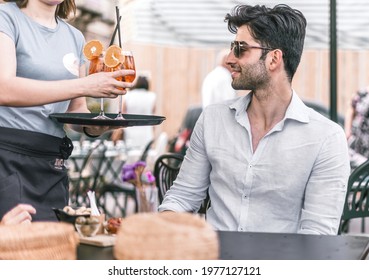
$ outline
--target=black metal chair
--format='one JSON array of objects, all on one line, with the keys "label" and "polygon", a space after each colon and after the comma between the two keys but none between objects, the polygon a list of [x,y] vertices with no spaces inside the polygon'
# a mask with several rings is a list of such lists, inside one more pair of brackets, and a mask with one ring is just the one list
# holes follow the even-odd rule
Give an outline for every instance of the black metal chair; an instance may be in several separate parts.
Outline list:
[{"label": "black metal chair", "polygon": [[349,227],[350,222],[354,219],[361,219],[361,233],[365,233],[365,218],[369,216],[369,160],[362,164],[352,171],[349,178],[347,192],[342,216],[339,230],[339,234],[349,232]]},{"label": "black metal chair", "polygon": [[[104,153],[106,149],[101,141],[97,145],[90,149],[86,155],[81,158],[74,158],[72,155],[69,160],[73,162],[75,175],[70,174],[69,178],[70,188],[69,194],[70,198],[70,203],[73,205],[88,205],[89,201],[87,195],[87,191],[91,190],[95,191],[98,186],[104,183],[104,178],[99,172],[102,166],[104,158]],[[78,161],[81,160],[81,164],[79,166]],[[103,147],[100,151],[100,147]],[[87,171],[85,175],[85,171]]]},{"label": "black metal chair", "polygon": [[199,210],[198,211],[199,214],[204,214],[206,217],[206,211],[210,208],[211,204],[211,200],[210,199],[209,194],[208,192],[206,197],[202,203]]},{"label": "black metal chair", "polygon": [[163,200],[165,194],[170,187],[177,176],[184,157],[182,154],[172,153],[166,153],[159,156],[155,162],[154,169],[154,173],[157,189],[158,187],[159,204],[161,204]]},{"label": "black metal chair", "polygon": [[97,194],[97,202],[99,207],[101,207],[107,218],[114,217],[126,217],[130,209],[134,213],[138,213],[138,205],[136,196],[136,192],[135,188],[130,189],[116,184],[107,184],[103,186],[99,190]]},{"label": "black metal chair", "polygon": [[[169,190],[177,176],[181,165],[184,158],[184,155],[177,153],[166,153],[159,156],[155,163],[154,168],[154,173],[157,189],[158,187],[159,204],[161,204],[164,198],[165,193]],[[210,207],[210,199],[208,194],[206,198],[203,202],[198,212],[198,213],[202,214],[206,214],[206,210]]]}]

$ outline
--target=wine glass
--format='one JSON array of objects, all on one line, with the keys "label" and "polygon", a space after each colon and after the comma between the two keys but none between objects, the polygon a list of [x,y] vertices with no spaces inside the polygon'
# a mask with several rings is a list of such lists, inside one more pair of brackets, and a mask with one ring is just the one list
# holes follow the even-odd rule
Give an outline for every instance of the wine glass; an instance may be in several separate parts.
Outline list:
[{"label": "wine glass", "polygon": [[[88,75],[92,74],[106,71],[106,67],[104,63],[104,57],[105,53],[103,51],[98,57],[94,58],[90,61],[89,70]],[[94,117],[94,119],[111,119],[105,115],[104,108],[104,98],[101,98],[100,101],[100,111],[98,116]]]},{"label": "wine glass", "polygon": [[[135,69],[135,64],[133,55],[131,51],[125,51],[124,49],[121,53],[120,58],[120,69],[136,70]],[[118,114],[115,119],[118,120],[124,120],[124,118],[122,114],[122,95],[120,95],[119,98],[119,109]],[[136,76],[135,72],[134,74],[124,76],[120,77],[122,81],[128,82],[132,83],[134,80]]]}]

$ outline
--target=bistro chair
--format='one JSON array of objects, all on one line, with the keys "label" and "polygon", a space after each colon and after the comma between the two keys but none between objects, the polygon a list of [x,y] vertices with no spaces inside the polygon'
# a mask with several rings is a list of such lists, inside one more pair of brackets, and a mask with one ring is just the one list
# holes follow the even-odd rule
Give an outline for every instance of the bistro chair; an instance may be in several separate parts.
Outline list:
[{"label": "bistro chair", "polygon": [[202,203],[199,210],[198,211],[199,214],[202,214],[206,216],[206,211],[210,208],[211,204],[211,200],[210,199],[209,194],[207,191],[207,195],[206,197]]},{"label": "bistro chair", "polygon": [[[154,167],[154,173],[157,189],[158,187],[159,204],[161,204],[167,191],[172,185],[177,176],[183,160],[184,159],[184,155],[177,153],[166,153],[159,156],[156,161]],[[200,214],[206,214],[206,210],[210,207],[210,199],[208,193],[207,196],[203,202],[198,212]]]},{"label": "bistro chair", "polygon": [[154,167],[154,173],[157,189],[158,187],[159,204],[161,204],[163,200],[165,194],[170,187],[177,176],[184,157],[182,154],[172,153],[166,153],[159,156],[155,162]]},{"label": "bistro chair", "polygon": [[[97,186],[103,183],[104,179],[99,172],[102,166],[103,162],[103,155],[106,149],[100,141],[96,146],[92,147],[88,152],[88,153],[81,158],[75,158],[72,156],[68,159],[73,162],[74,167],[74,171],[69,173],[70,191],[69,195],[70,197],[70,203],[73,205],[86,205],[89,203],[87,193],[90,190],[95,190]],[[80,166],[77,162],[81,161]]]},{"label": "bistro chair", "polygon": [[106,218],[117,217],[125,217],[129,214],[136,213],[138,212],[138,205],[136,197],[136,192],[135,188],[131,188],[128,186],[119,185],[111,183],[112,184],[107,184],[101,187],[98,192],[97,195],[98,206],[102,209],[106,216]]},{"label": "bistro chair", "polygon": [[339,230],[339,234],[344,233],[348,233],[349,227],[350,222],[354,219],[361,219],[361,233],[365,233],[365,218],[369,216],[369,201],[368,197],[369,193],[369,160],[368,160],[353,170],[349,178],[347,192],[342,216]]}]

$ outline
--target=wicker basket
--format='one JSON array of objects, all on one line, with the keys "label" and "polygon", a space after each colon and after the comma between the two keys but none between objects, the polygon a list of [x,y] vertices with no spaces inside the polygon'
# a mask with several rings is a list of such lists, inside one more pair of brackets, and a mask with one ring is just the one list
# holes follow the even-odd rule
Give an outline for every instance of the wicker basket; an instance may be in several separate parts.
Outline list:
[{"label": "wicker basket", "polygon": [[116,241],[114,248],[114,258],[122,260],[141,260],[145,259],[152,260],[181,260],[218,259],[219,253],[219,246],[217,234],[212,228],[204,219],[196,215],[185,213],[164,212],[162,213],[142,213],[130,216],[124,219],[118,231]]},{"label": "wicker basket", "polygon": [[79,238],[73,226],[73,225],[65,223],[49,222],[35,222],[30,224],[11,225],[7,226],[0,226],[0,259],[13,260],[17,259],[30,260],[72,260],[76,259],[76,249],[79,242]]}]

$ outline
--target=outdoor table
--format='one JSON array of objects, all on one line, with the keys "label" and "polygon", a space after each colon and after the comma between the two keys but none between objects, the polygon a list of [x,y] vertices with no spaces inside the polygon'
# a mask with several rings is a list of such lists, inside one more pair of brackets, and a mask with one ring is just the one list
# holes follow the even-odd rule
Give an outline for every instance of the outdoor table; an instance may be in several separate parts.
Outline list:
[{"label": "outdoor table", "polygon": [[[369,237],[359,236],[340,235],[336,236],[328,235],[312,235],[294,234],[243,232],[218,231],[220,246],[220,255],[219,259],[224,260],[361,260],[367,258],[369,251]],[[113,247],[99,247],[81,244],[78,246],[77,257],[80,260],[113,260]]]}]

